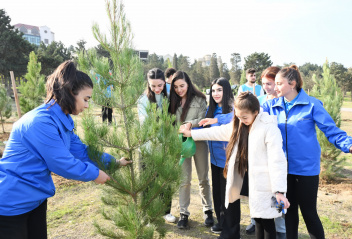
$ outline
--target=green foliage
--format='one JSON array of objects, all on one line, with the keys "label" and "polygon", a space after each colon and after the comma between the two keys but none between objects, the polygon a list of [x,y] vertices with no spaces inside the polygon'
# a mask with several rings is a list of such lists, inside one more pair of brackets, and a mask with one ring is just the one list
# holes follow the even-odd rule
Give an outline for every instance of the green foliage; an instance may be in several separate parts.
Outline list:
[{"label": "green foliage", "polygon": [[240,83],[241,75],[241,69],[240,65],[239,65],[241,61],[241,57],[239,53],[232,53],[231,56],[230,61],[232,66],[231,67],[229,74],[230,74],[230,78],[232,83],[236,83],[238,84]]},{"label": "green foliage", "polygon": [[240,86],[244,84],[246,84],[247,80],[246,77],[246,73],[244,69],[243,68],[241,75],[240,82]]},{"label": "green foliage", "polygon": [[211,84],[212,81],[220,77],[220,73],[219,68],[217,62],[217,57],[216,53],[213,53],[213,54],[210,61],[209,74],[210,80],[209,84]]},{"label": "green foliage", "polygon": [[[107,1],[107,10],[111,25],[110,34],[111,43],[107,41],[107,37],[101,32],[98,25],[93,25],[93,34],[103,48],[109,52],[110,59],[98,56],[95,50],[82,51],[78,56],[79,69],[91,75],[94,80],[99,75],[101,80],[94,81],[93,100],[97,105],[106,105],[107,99],[105,93],[106,85],[112,85],[113,89],[109,103],[117,117],[115,122],[109,125],[101,122],[101,118],[96,118],[93,113],[86,112],[82,120],[85,141],[89,147],[89,157],[98,163],[100,168],[110,175],[111,180],[106,183],[102,200],[105,205],[103,213],[104,219],[111,221],[112,228],[97,222],[95,225],[100,234],[112,238],[145,238],[164,237],[166,232],[163,226],[165,222],[162,217],[173,194],[178,190],[181,174],[181,168],[177,165],[180,154],[181,143],[178,139],[178,127],[173,125],[175,117],[168,114],[168,103],[165,99],[161,110],[154,103],[147,108],[148,115],[143,124],[139,123],[136,107],[137,100],[146,87],[143,75],[143,66],[131,47],[131,28],[125,16],[123,5],[115,1]],[[113,162],[107,167],[99,161],[102,151],[107,151],[117,158],[124,156],[129,158],[133,163],[128,166],[120,168]]]},{"label": "green foliage", "polygon": [[[318,80],[316,76],[317,75],[313,75],[313,81],[316,83],[311,92],[311,95],[321,100],[326,110],[330,115],[336,124],[337,127],[340,127],[341,123],[341,108],[343,101],[343,96],[340,88],[337,84],[335,78],[331,73],[327,60],[323,67],[322,79]],[[327,180],[333,180],[337,176],[339,176],[339,172],[341,171],[345,158],[337,159],[341,152],[341,151],[328,141],[323,132],[317,129],[317,137],[319,141],[321,147],[321,151],[322,177]]]},{"label": "green foliage", "polygon": [[33,109],[42,104],[45,96],[45,76],[40,74],[41,68],[41,63],[37,61],[37,55],[32,51],[29,56],[29,60],[27,68],[27,73],[24,77],[26,81],[22,80],[18,88],[20,92],[19,100],[21,111],[23,114]]},{"label": "green foliage", "polygon": [[3,134],[4,132],[5,134],[4,126],[5,118],[10,118],[12,114],[11,101],[11,99],[7,94],[6,88],[2,86],[4,85],[0,85],[0,121],[2,125]]},{"label": "green foliage", "polygon": [[178,54],[174,53],[173,60],[172,65],[173,63],[173,68],[177,70],[178,70],[178,60],[177,62],[178,58],[177,60],[177,55]]},{"label": "green foliage", "polygon": [[46,76],[50,75],[57,67],[59,65],[63,62],[71,59],[71,53],[69,49],[65,47],[63,43],[61,42],[57,42],[53,41],[52,43],[47,46],[46,46],[42,41],[40,45],[36,50],[36,54],[38,58],[38,61],[41,62],[42,69],[41,73],[45,75]]},{"label": "green foliage", "polygon": [[270,61],[270,56],[266,53],[258,53],[256,52],[244,58],[245,59],[244,70],[246,70],[250,68],[254,68],[256,70],[257,80],[258,78],[258,83],[261,84],[261,79],[260,77],[262,73],[265,69],[269,67],[273,64],[271,60]]},{"label": "green foliage", "polygon": [[348,69],[343,66],[342,64],[334,62],[330,63],[330,69],[332,76],[333,74],[335,78],[337,83],[341,88],[344,94],[345,94],[350,84],[351,84],[350,79],[348,76]]},{"label": "green foliage", "polygon": [[26,66],[28,62],[28,56],[30,52],[34,49],[34,46],[32,45],[22,37],[23,34],[21,33],[10,24],[11,20],[7,15],[4,9],[0,9],[0,71],[0,75],[7,77],[9,77],[9,71],[14,71],[15,75],[22,76],[26,71]]}]

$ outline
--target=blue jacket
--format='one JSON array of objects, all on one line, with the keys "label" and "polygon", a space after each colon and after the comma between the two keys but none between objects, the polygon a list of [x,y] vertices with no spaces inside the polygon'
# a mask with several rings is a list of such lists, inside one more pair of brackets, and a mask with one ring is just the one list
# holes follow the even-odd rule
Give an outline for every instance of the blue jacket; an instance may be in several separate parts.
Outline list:
[{"label": "blue jacket", "polygon": [[[211,163],[216,166],[221,168],[225,168],[226,158],[226,149],[228,142],[229,141],[208,141],[209,151],[211,159]],[[216,118],[218,119],[218,123],[210,125],[210,127],[220,126],[221,125],[230,123],[233,119],[234,115],[233,111],[229,113],[225,114],[222,113],[222,107],[217,106],[214,113],[214,117],[212,118]]]},{"label": "blue jacket", "polygon": [[66,178],[83,181],[90,181],[96,179],[99,174],[99,170],[89,158],[87,154],[87,146],[82,143],[77,135],[73,132],[74,128],[74,123],[70,115],[66,115],[58,104],[55,104],[49,108],[50,104],[44,104],[26,114],[18,121],[14,125],[4,152],[3,158],[0,159],[0,215],[4,215],[9,216],[22,214],[31,211],[37,207],[46,199],[55,194],[55,187],[51,175],[51,171]]},{"label": "blue jacket", "polygon": [[282,97],[270,100],[263,104],[263,110],[272,115],[277,115],[278,119],[278,125],[281,131],[283,139],[283,148],[288,161],[288,173],[296,175],[311,176],[319,175],[320,171],[320,163],[321,149],[317,137],[315,125],[325,134],[330,143],[334,144],[336,148],[337,148],[348,154],[349,149],[352,145],[352,137],[348,136],[345,132],[338,128],[333,120],[326,110],[325,110],[321,101],[313,97],[307,95],[302,88],[296,101],[286,116],[284,98]]}]

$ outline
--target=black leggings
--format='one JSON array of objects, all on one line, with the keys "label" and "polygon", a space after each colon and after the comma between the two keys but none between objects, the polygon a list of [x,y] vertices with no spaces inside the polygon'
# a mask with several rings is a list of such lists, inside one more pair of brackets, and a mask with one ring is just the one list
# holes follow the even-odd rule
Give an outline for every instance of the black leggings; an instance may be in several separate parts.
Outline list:
[{"label": "black leggings", "polygon": [[13,239],[46,239],[47,237],[46,210],[47,212],[47,199],[43,203],[33,210],[29,212],[20,215],[10,216],[0,216],[0,238]]},{"label": "black leggings", "polygon": [[256,223],[255,227],[256,239],[276,239],[276,231],[274,219],[268,219],[258,218],[254,218],[254,219]]},{"label": "black leggings", "polygon": [[213,197],[214,207],[217,219],[220,226],[222,227],[224,220],[224,216],[226,208],[225,207],[225,198],[226,184],[226,180],[223,175],[223,168],[215,166],[216,165],[211,164],[212,178],[212,185]]},{"label": "black leggings", "polygon": [[317,197],[319,181],[319,175],[313,176],[304,176],[288,174],[287,179],[287,198],[290,203],[285,219],[287,239],[298,239],[298,226],[299,224],[298,207],[300,207],[301,213],[305,222],[308,231],[311,238],[316,239],[325,239],[324,230],[322,225],[317,212]]}]

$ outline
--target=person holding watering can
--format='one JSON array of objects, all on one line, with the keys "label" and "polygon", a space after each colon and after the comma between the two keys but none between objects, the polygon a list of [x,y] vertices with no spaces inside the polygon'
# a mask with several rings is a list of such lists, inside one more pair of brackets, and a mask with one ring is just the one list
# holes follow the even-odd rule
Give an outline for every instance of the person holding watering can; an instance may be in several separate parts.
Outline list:
[{"label": "person holding watering can", "polygon": [[[207,108],[205,95],[198,90],[192,83],[187,73],[181,71],[177,71],[174,76],[171,86],[169,99],[170,101],[169,112],[176,115],[176,120],[181,123],[182,123],[181,128],[199,127],[200,120],[204,118]],[[196,167],[199,183],[200,194],[202,199],[203,211],[205,215],[205,226],[212,226],[214,222],[212,212],[212,207],[211,190],[208,177],[209,166],[207,145],[205,141],[196,142],[196,152],[193,158]],[[181,183],[179,194],[180,214],[180,219],[177,225],[178,228],[183,229],[188,228],[188,218],[190,214],[188,207],[190,202],[192,171],[192,163],[191,158],[187,158],[181,166],[183,173],[183,179]]]}]

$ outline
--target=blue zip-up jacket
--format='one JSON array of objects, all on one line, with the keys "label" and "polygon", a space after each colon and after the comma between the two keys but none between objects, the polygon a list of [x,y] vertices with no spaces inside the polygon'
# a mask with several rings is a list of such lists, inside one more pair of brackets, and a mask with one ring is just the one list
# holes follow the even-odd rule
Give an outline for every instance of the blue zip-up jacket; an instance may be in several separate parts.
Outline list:
[{"label": "blue zip-up jacket", "polygon": [[[211,158],[211,163],[216,166],[221,168],[225,168],[226,158],[226,149],[228,142],[229,141],[208,141],[209,150]],[[218,123],[210,125],[210,127],[220,126],[221,125],[230,123],[233,119],[234,115],[233,111],[229,113],[225,114],[222,113],[222,108],[217,105],[214,113],[214,117],[212,118],[216,118],[218,119]],[[209,106],[208,109],[209,111]]]},{"label": "blue zip-up jacket", "polygon": [[325,134],[330,143],[334,144],[336,148],[337,148],[348,154],[349,149],[352,145],[352,137],[348,136],[345,132],[338,128],[333,120],[323,106],[321,101],[313,97],[307,95],[305,91],[301,88],[298,98],[286,116],[284,97],[276,98],[268,101],[263,104],[264,111],[272,115],[277,115],[278,119],[278,125],[281,131],[283,139],[283,148],[288,160],[288,173],[296,175],[311,176],[319,175],[320,171],[320,163],[321,149],[317,137],[315,125]]},{"label": "blue zip-up jacket", "polygon": [[[87,150],[87,146],[82,143],[79,138],[73,131],[74,127],[74,123],[70,115],[63,112],[58,104],[51,105],[53,101],[48,104],[44,104],[26,114],[18,121],[14,125],[5,149],[3,157],[0,160],[0,215],[10,216],[23,214],[32,210],[39,206],[46,199],[55,194],[55,187],[51,175],[51,171],[66,178],[83,181],[88,181],[95,180],[99,174],[99,170],[95,164],[88,158]],[[103,160],[108,161],[113,157],[104,153]]]}]

